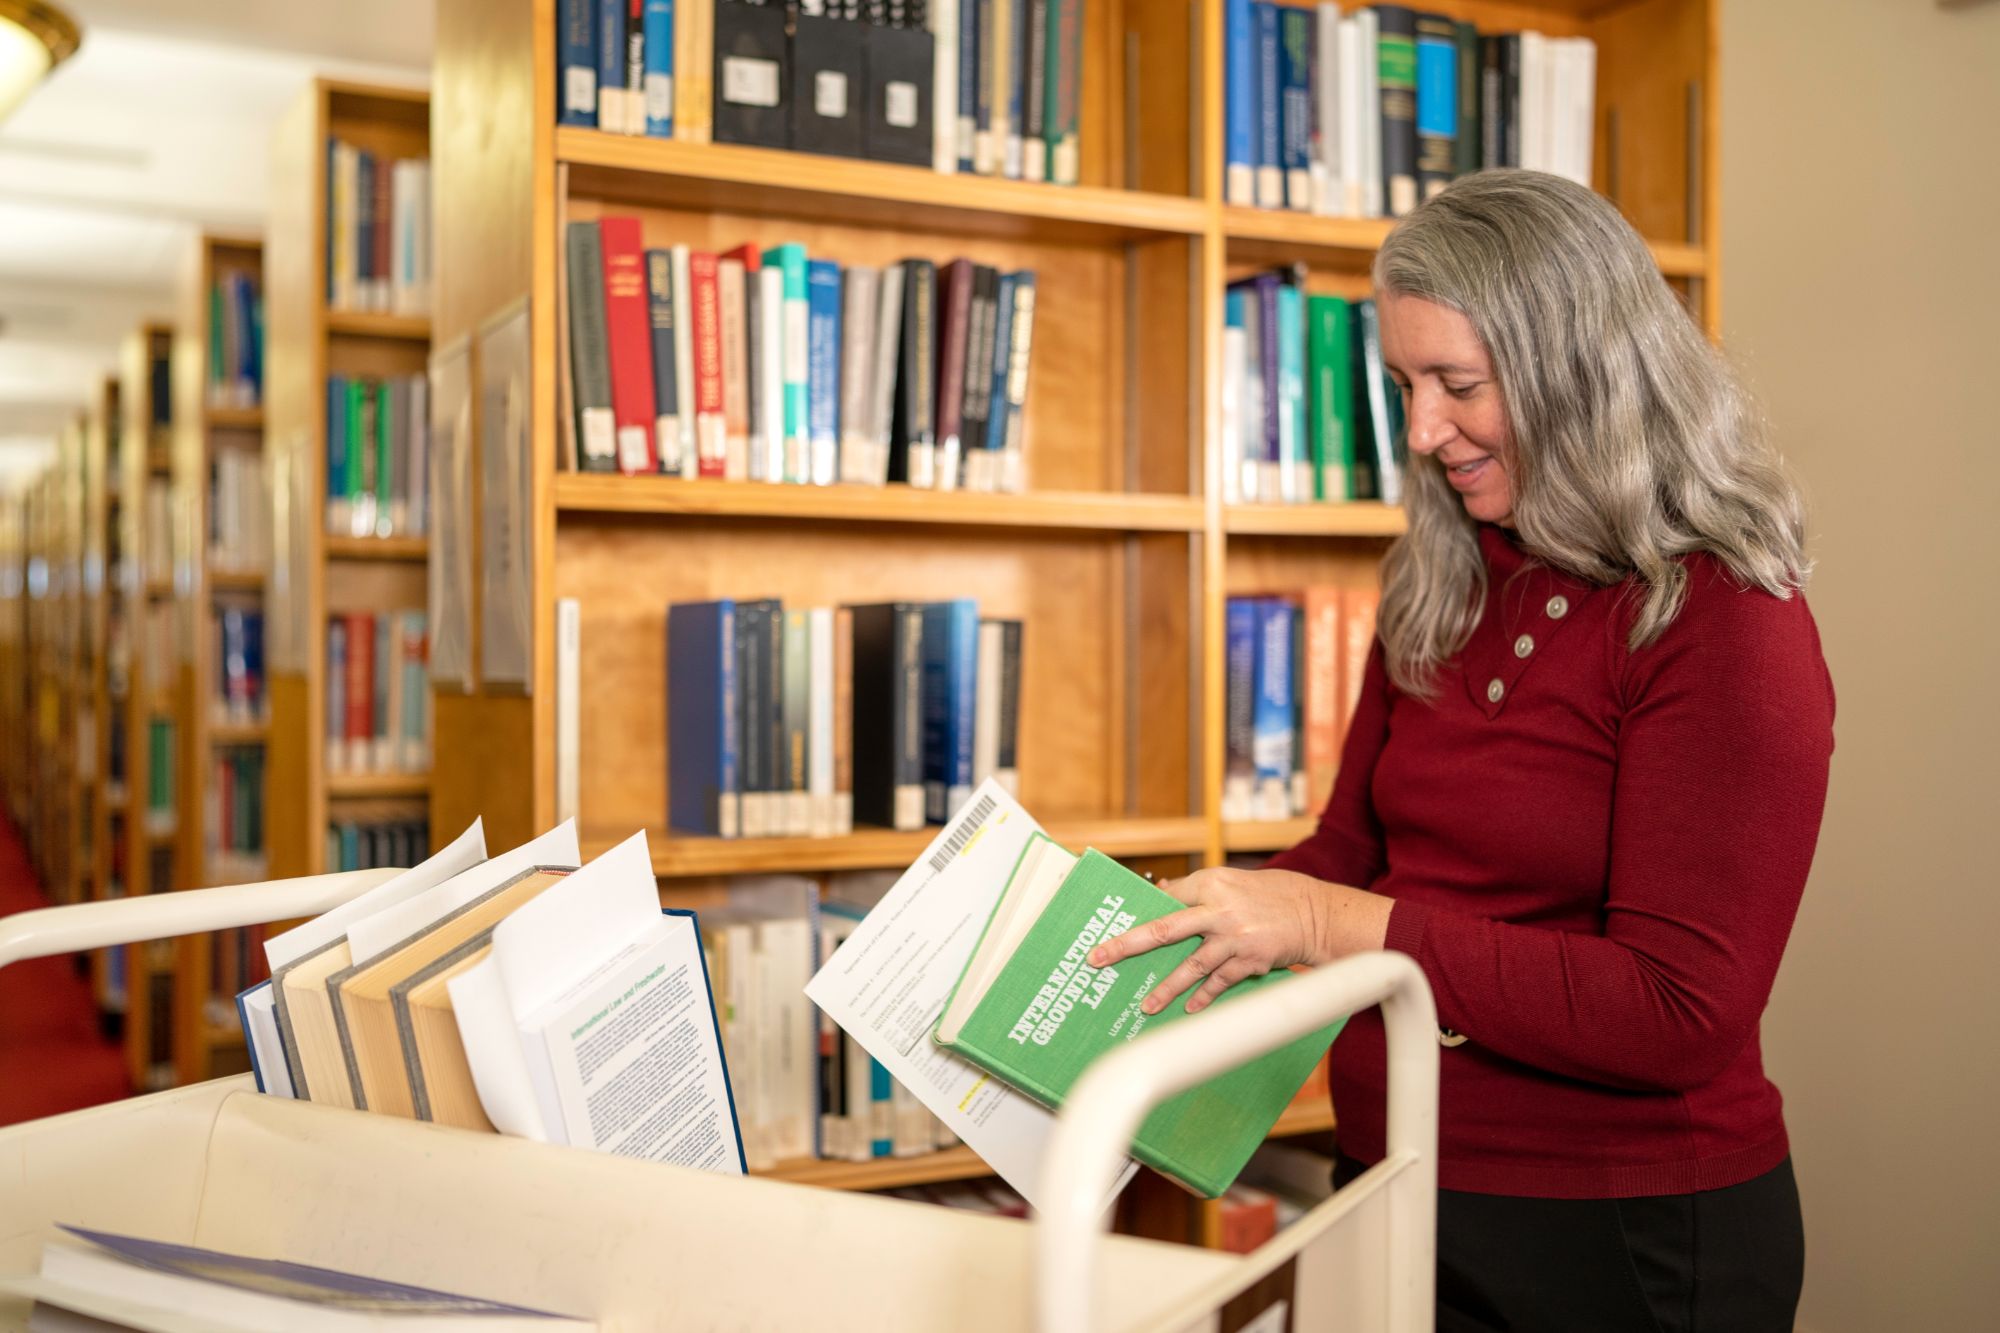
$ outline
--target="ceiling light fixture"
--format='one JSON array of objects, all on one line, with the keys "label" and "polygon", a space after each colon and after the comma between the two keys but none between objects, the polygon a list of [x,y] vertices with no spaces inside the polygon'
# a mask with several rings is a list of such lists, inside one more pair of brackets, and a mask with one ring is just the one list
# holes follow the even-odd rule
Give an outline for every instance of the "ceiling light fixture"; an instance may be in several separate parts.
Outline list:
[{"label": "ceiling light fixture", "polygon": [[80,44],[80,31],[70,15],[43,0],[0,0],[0,120],[4,120],[18,105],[55,67],[74,53]]}]

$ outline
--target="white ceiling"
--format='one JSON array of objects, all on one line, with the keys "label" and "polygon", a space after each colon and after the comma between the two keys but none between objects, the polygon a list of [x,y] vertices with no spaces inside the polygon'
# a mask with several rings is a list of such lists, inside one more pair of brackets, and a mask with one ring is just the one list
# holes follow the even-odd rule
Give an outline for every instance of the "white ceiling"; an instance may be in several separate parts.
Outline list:
[{"label": "white ceiling", "polygon": [[433,13],[426,0],[61,0],[85,31],[81,49],[0,126],[0,485],[42,456],[58,425],[88,401],[101,377],[115,368],[120,342],[141,318],[170,316],[185,255],[199,230],[262,231],[272,126],[308,80],[318,73],[421,86],[429,75]]}]

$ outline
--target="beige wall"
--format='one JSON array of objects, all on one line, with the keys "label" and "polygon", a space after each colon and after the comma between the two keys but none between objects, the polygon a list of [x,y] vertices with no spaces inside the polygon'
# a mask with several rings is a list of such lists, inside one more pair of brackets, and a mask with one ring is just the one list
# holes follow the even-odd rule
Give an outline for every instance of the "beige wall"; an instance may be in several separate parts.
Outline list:
[{"label": "beige wall", "polygon": [[2000,73],[2000,0],[1948,10],[1929,0],[1721,0],[1724,336],[1810,491],[1817,570],[1810,592],[1838,692],[1837,753],[1815,869],[1764,1030],[1768,1067],[1784,1092],[1807,1221],[1808,1269],[1800,1326],[1818,1333],[2000,1329],[2000,772]]}]

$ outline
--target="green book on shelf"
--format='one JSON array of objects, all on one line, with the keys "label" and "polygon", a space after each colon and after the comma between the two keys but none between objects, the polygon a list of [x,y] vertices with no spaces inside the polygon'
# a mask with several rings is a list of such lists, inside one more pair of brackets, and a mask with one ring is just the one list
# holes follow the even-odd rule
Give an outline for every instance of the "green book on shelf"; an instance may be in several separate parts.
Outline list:
[{"label": "green book on shelf", "polygon": [[344,457],[345,468],[344,491],[349,504],[351,520],[350,533],[359,533],[365,526],[372,529],[372,515],[364,514],[359,502],[364,492],[363,478],[371,463],[364,446],[368,438],[364,421],[364,404],[371,401],[367,381],[350,378],[346,383],[348,402],[345,423],[348,435]]},{"label": "green book on shelf", "polygon": [[[1087,1067],[1100,1056],[1153,1027],[1189,1020],[1183,996],[1149,1017],[1139,1003],[1201,943],[1196,937],[1095,970],[1083,961],[1098,942],[1180,909],[1175,898],[1094,849],[1076,857],[1039,833],[1029,841],[940,1019],[935,1041],[1049,1107],[1058,1107]],[[1343,1025],[1338,1021],[1164,1102],[1143,1123],[1131,1149],[1138,1159],[1208,1198],[1226,1191],[1298,1091]],[[1223,1004],[1290,979],[1289,972],[1240,981],[1217,1002]]]},{"label": "green book on shelf", "polygon": [[1355,444],[1350,311],[1347,300],[1338,296],[1310,295],[1307,304],[1309,374],[1311,378],[1311,446],[1315,477],[1315,499],[1342,502],[1356,498],[1354,483],[1354,454]]},{"label": "green book on shelf", "polygon": [[387,535],[391,511],[392,483],[394,473],[393,443],[395,422],[390,382],[382,379],[374,384],[375,406],[374,414],[376,459],[374,477],[376,535]]}]

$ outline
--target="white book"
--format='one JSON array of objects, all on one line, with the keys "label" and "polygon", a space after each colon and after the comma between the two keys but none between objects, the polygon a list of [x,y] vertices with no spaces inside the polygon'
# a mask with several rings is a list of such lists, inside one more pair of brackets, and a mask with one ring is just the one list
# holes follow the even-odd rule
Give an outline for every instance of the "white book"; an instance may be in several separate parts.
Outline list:
[{"label": "white book", "polygon": [[899,263],[883,268],[879,284],[875,355],[873,364],[874,382],[870,468],[865,480],[876,486],[886,485],[889,472],[895,386],[899,367],[905,271]]},{"label": "white book", "polygon": [[1578,36],[1568,41],[1574,68],[1568,113],[1574,120],[1571,142],[1575,153],[1573,179],[1587,187],[1591,186],[1594,162],[1594,130],[1597,51],[1594,40]]},{"label": "white book", "polygon": [[834,781],[834,608],[822,607],[809,610],[810,679],[807,747],[810,812],[808,834],[815,837],[830,837],[836,832]]},{"label": "white book", "polygon": [[1242,503],[1247,498],[1244,483],[1244,418],[1243,414],[1245,335],[1241,328],[1224,327],[1222,337],[1221,417],[1223,462],[1223,497],[1226,504]]},{"label": "white book", "polygon": [[724,479],[737,481],[749,479],[750,365],[749,351],[754,330],[747,327],[748,313],[746,282],[755,280],[740,259],[722,258],[717,265],[718,330],[720,334],[725,436],[724,455]]},{"label": "white book", "polygon": [[770,1076],[767,1101],[771,1150],[781,1162],[815,1155],[818,1111],[816,1015],[803,990],[815,966],[811,918],[787,915],[759,921],[757,929],[761,1002],[767,1022],[763,1038]]},{"label": "white book", "polygon": [[556,819],[569,822],[577,816],[580,784],[579,748],[580,740],[580,601],[575,598],[559,598],[556,604]]},{"label": "white book", "polygon": [[1314,85],[1311,90],[1315,112],[1314,156],[1311,164],[1312,210],[1321,215],[1337,215],[1343,212],[1341,181],[1341,122],[1340,11],[1337,4],[1321,3],[1315,11],[1315,58],[1312,67]]},{"label": "white book", "polygon": [[1358,129],[1360,148],[1361,215],[1372,218],[1385,216],[1385,209],[1381,146],[1383,132],[1379,72],[1379,18],[1371,8],[1356,11],[1356,53],[1360,76],[1357,82]]},{"label": "white book", "polygon": [[872,267],[856,265],[844,269],[842,286],[841,387],[841,436],[838,474],[840,482],[863,482],[873,436],[869,427],[873,378],[872,358],[875,348],[875,322],[878,316],[879,271]]},{"label": "white book", "polygon": [[1520,126],[1519,141],[1521,165],[1525,169],[1545,171],[1551,170],[1549,121],[1550,103],[1550,79],[1547,39],[1537,32],[1523,31],[1520,35]]},{"label": "white book", "polygon": [[644,832],[626,840],[521,907],[495,927],[488,957],[451,981],[448,988],[481,1104],[497,1129],[525,1137],[726,1174],[743,1173],[743,1153],[693,915],[663,911]]},{"label": "white book", "polygon": [[973,784],[980,784],[993,777],[998,767],[1001,720],[1002,676],[1004,653],[1004,626],[996,620],[982,620],[978,628],[972,774]]},{"label": "white book", "polygon": [[697,475],[696,423],[692,341],[693,312],[690,281],[689,246],[675,244],[670,250],[672,290],[675,313],[674,346],[675,377],[682,399],[682,410],[678,417],[679,447],[677,456],[680,474],[689,477]]},{"label": "white book", "polygon": [[[782,301],[783,319],[782,328],[783,382],[787,391],[795,389],[802,401],[807,391],[810,361],[810,335],[809,300],[803,293],[795,297],[785,297]],[[811,484],[810,432],[804,413],[800,413],[792,429],[783,431],[783,481],[795,484]],[[782,412],[775,420],[784,423],[786,419]]]},{"label": "white book", "polygon": [[[902,1034],[927,1031],[951,994],[1023,850],[1040,825],[1011,797],[990,781],[980,787],[860,923],[838,953],[812,979],[805,993],[1001,1177],[1037,1207],[1046,1205],[1041,1171],[1056,1124],[1053,1113],[930,1041],[911,1042]],[[881,986],[882,969],[895,959],[898,985]],[[1135,1168],[1129,1162],[1113,1184],[1107,1200],[1123,1187]]]},{"label": "white book", "polygon": [[959,0],[931,0],[929,7],[929,26],[934,39],[933,114],[933,169],[942,174],[956,174],[959,155],[961,126],[958,116]]}]

